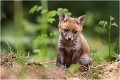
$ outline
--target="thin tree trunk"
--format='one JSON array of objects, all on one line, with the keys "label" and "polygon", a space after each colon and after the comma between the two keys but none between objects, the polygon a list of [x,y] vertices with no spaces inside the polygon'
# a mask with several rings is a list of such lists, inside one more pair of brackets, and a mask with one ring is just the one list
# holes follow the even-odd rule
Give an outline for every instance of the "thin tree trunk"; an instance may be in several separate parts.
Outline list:
[{"label": "thin tree trunk", "polygon": [[[42,14],[41,26],[40,25],[41,29],[41,33],[44,34],[46,34],[48,29],[48,21],[47,23],[48,17],[46,15],[48,14],[44,14],[43,16]],[[42,9],[48,10],[48,4],[47,0],[45,1],[41,1],[41,6],[44,8]]]},{"label": "thin tree trunk", "polygon": [[23,12],[22,1],[14,1],[14,22],[15,28],[15,32],[16,44],[15,42],[16,46],[18,52],[19,51],[22,53],[24,53],[24,47],[23,42],[24,32],[24,28],[22,24],[23,16]]}]

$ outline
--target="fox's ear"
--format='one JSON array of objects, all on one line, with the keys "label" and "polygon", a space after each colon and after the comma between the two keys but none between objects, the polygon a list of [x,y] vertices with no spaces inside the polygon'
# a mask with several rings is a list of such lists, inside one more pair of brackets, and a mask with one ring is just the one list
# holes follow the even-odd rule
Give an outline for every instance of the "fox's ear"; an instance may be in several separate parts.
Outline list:
[{"label": "fox's ear", "polygon": [[83,16],[80,16],[77,20],[78,25],[83,26],[85,22],[86,18],[86,15],[81,15]]},{"label": "fox's ear", "polygon": [[62,20],[64,22],[68,20],[68,17],[66,13],[62,10],[60,14],[59,19],[60,23]]}]

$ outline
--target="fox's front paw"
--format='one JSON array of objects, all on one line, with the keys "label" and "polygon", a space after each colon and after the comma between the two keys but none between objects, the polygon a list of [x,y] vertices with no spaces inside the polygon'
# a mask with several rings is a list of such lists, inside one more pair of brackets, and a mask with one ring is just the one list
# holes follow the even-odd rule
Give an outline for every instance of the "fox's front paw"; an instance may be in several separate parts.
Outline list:
[{"label": "fox's front paw", "polygon": [[88,55],[82,55],[80,58],[80,64],[85,66],[88,67],[92,62],[92,58]]}]

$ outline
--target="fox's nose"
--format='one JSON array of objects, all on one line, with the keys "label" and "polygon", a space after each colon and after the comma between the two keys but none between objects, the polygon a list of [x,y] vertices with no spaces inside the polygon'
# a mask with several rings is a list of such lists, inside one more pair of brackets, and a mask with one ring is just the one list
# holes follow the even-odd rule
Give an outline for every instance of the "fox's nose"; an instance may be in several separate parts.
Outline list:
[{"label": "fox's nose", "polygon": [[71,38],[68,38],[68,40],[71,40]]}]

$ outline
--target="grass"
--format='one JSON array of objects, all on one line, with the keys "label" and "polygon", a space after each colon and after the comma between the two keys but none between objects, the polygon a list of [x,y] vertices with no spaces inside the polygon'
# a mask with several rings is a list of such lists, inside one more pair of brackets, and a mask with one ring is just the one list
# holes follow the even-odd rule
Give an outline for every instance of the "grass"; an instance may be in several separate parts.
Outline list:
[{"label": "grass", "polygon": [[90,66],[90,70],[87,71],[82,73],[81,74],[82,77],[85,77],[89,79],[102,79],[103,75],[104,75],[104,71],[103,70],[104,66],[102,65],[101,67],[100,63],[94,63]]}]

